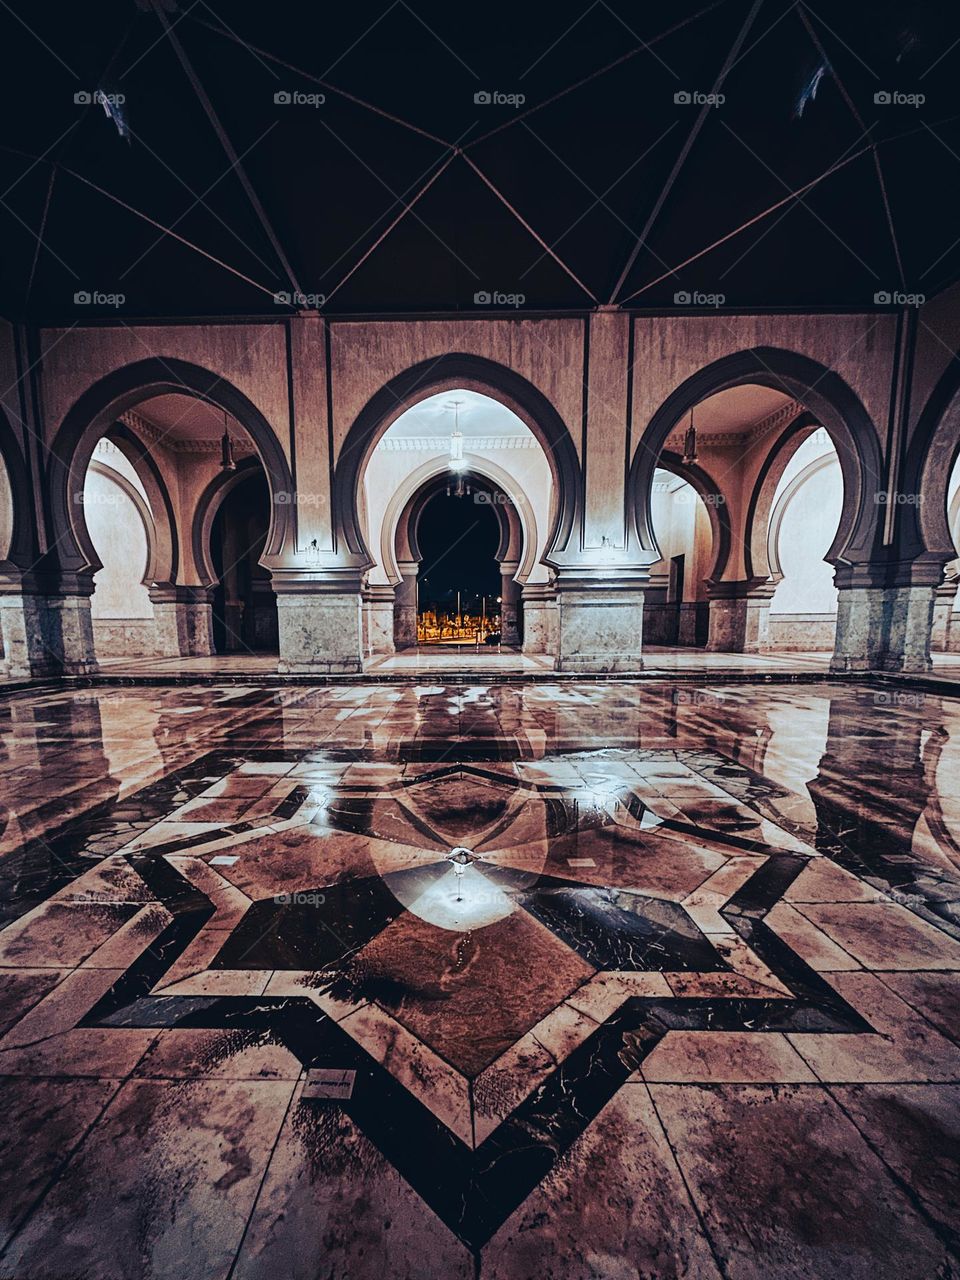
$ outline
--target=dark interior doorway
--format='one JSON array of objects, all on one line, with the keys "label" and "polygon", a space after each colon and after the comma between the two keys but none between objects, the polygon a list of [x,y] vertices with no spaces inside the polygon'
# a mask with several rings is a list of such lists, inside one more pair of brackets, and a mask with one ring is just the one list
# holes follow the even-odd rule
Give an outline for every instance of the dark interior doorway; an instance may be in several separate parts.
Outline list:
[{"label": "dark interior doorway", "polygon": [[[501,568],[496,556],[501,540],[500,526],[487,493],[454,484],[449,493],[440,491],[426,503],[418,522],[417,539],[421,557],[418,580],[418,626],[421,642],[472,642],[499,635]],[[457,497],[457,487],[464,489]]]},{"label": "dark interior doorway", "polygon": [[211,555],[217,579],[213,602],[213,634],[217,653],[250,652],[278,653],[278,622],[276,598],[268,571],[259,565],[270,524],[270,500],[268,482],[261,470],[238,483],[225,498],[214,519],[211,537]]}]

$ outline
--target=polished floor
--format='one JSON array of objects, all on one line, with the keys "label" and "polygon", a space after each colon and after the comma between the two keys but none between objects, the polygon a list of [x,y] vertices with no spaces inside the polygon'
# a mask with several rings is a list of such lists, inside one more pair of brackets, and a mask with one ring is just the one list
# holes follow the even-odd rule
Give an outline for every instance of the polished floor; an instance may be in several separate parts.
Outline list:
[{"label": "polished floor", "polygon": [[399,685],[108,687],[8,697],[0,702],[0,1083],[8,1119],[0,1138],[0,1280],[211,1278],[536,1280],[742,1280],[956,1280],[960,1262],[960,701],[893,685],[603,682],[445,684],[438,678]]}]

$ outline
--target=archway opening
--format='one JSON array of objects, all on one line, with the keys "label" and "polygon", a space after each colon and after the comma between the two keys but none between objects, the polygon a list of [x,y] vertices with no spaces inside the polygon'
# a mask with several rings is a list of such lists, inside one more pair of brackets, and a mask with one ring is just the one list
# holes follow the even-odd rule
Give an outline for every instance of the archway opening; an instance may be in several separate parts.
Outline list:
[{"label": "archway opening", "polygon": [[[368,596],[380,619],[367,629],[387,651],[440,642],[471,643],[485,652],[496,651],[497,640],[509,648],[524,644],[524,599],[528,591],[537,593],[536,608],[544,609],[543,593],[549,591],[550,575],[544,561],[557,503],[552,469],[542,446],[526,422],[500,402],[475,390],[454,388],[419,401],[397,417],[371,451],[363,475],[360,509],[365,543],[377,560],[368,572]],[[383,651],[370,642],[368,652]]]},{"label": "archway opening", "polygon": [[213,596],[212,630],[215,651],[220,654],[241,653],[277,653],[279,644],[277,604],[269,571],[260,564],[270,525],[270,493],[265,471],[256,462],[226,493],[214,516],[210,536],[210,556],[216,580]]},{"label": "archway opening", "polygon": [[838,454],[829,433],[820,426],[807,431],[783,469],[774,493],[767,530],[768,560],[776,587],[770,602],[769,627],[769,647],[776,650],[810,652],[833,650],[836,630],[838,599],[833,567],[826,559],[841,520],[844,500],[843,479]]},{"label": "archway opening", "polygon": [[497,557],[502,534],[491,503],[474,501],[484,492],[456,480],[446,489],[432,494],[420,514],[415,537],[419,551],[417,643],[467,644],[496,643],[500,641],[501,564]]},{"label": "archway opening", "polygon": [[714,533],[706,503],[692,483],[685,478],[681,468],[657,467],[654,476],[652,520],[662,559],[651,567],[651,581],[646,593],[644,613],[645,642],[650,646],[703,647],[707,644],[709,621],[709,603],[707,597],[707,577],[716,558]]},{"label": "archway opening", "polygon": [[115,442],[107,435],[97,443],[86,472],[83,490],[83,507],[87,530],[100,566],[94,574],[91,610],[95,649],[98,657],[105,660],[158,655],[160,651],[150,590],[155,557],[155,525],[149,497],[137,471]]}]

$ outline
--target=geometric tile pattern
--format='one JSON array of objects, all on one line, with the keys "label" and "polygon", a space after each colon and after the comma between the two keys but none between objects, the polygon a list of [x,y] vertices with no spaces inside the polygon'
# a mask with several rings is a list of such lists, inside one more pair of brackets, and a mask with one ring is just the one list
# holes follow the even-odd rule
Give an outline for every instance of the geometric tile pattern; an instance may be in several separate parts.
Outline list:
[{"label": "geometric tile pattern", "polygon": [[[572,1168],[641,1083],[675,1128],[697,1133],[698,1115],[669,1090],[711,1078],[738,1090],[769,1079],[789,1091],[819,1080],[872,1079],[896,1078],[901,1030],[890,1023],[890,991],[922,997],[948,1037],[960,948],[946,905],[950,874],[941,867],[937,892],[908,897],[889,883],[904,855],[830,838],[796,809],[796,794],[715,744],[585,746],[588,733],[539,745],[529,723],[507,729],[485,690],[473,707],[460,695],[452,734],[449,694],[432,693],[436,734],[389,714],[391,733],[343,745],[234,739],[43,835],[58,868],[44,898],[27,874],[0,938],[0,964],[21,975],[79,964],[65,983],[49,988],[0,1044],[0,1071],[39,1071],[36,1046],[65,1033],[75,1053],[118,1071],[131,1043],[230,1042],[230,1053],[272,1053],[318,1080],[350,1080],[350,1088],[308,1088],[296,1111],[320,1163],[345,1141],[366,1143],[384,1178],[398,1177],[407,1214],[433,1214],[474,1259],[513,1252],[512,1275],[530,1263],[517,1241],[554,1207]],[[939,1078],[950,1043],[928,1023],[907,1056],[923,1079]],[[718,1226],[706,1255],[691,1236],[691,1275],[728,1271]],[[2,1262],[0,1275],[29,1274],[29,1231]],[[643,1107],[628,1123],[657,1147],[659,1122]],[[446,858],[460,844],[477,856],[461,873]],[[604,1274],[593,1261],[556,1274]],[[874,972],[890,971],[881,1000]],[[37,849],[21,848],[26,869]]]}]

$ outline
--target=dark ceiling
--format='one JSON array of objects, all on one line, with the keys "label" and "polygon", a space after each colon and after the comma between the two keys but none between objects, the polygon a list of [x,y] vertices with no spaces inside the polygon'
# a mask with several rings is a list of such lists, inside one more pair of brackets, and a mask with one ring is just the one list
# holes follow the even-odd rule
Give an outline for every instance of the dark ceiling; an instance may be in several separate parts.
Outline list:
[{"label": "dark ceiling", "polygon": [[[290,0],[99,0],[95,3],[2,4],[4,130],[0,153],[0,308],[11,318],[54,324],[103,317],[281,314],[293,310],[273,295],[301,293],[300,305],[332,314],[592,308],[600,304],[665,310],[684,292],[708,308],[722,294],[726,308],[875,308],[877,294],[936,293],[959,277],[960,7],[953,3],[750,0],[551,3],[387,0],[381,5]],[[674,99],[721,93],[720,105]],[[99,92],[115,97],[105,107],[82,98]],[[525,101],[474,101],[482,92]],[[485,304],[482,295],[522,295]]]}]

